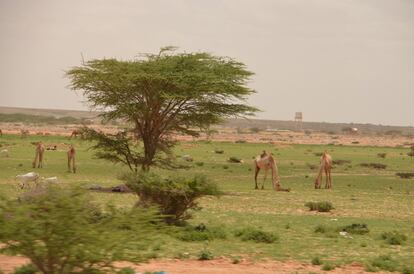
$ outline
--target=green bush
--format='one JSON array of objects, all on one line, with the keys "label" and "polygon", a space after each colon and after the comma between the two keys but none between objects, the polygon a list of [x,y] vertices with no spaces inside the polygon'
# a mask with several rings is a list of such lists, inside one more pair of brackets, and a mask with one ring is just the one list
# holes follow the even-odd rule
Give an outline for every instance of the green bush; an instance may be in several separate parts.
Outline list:
[{"label": "green bush", "polygon": [[305,203],[305,206],[309,208],[310,211],[327,212],[328,212],[334,208],[332,204],[329,202],[325,201],[323,202],[309,202]]},{"label": "green bush", "polygon": [[204,162],[195,162],[196,165],[200,167],[203,166],[204,166]]},{"label": "green bush", "polygon": [[353,223],[355,224],[348,225],[341,228],[339,229],[342,231],[344,231],[351,234],[358,234],[360,235],[369,233],[369,230],[366,224],[362,224],[356,223],[357,224]]},{"label": "green bush", "polygon": [[233,156],[229,158],[228,161],[232,163],[241,163],[242,161],[242,160],[236,157]]},{"label": "green bush", "polygon": [[[83,190],[77,189],[65,189],[55,186],[47,188],[11,201],[0,200],[0,240],[3,244],[1,251],[14,255],[22,255],[30,259],[32,264],[44,273],[94,273],[99,270],[105,265],[107,269],[111,268],[113,261],[122,260],[141,261],[152,234],[155,234],[157,218],[153,210],[144,211],[144,210],[121,211],[111,207],[107,207],[104,214],[99,207],[93,203]],[[127,252],[132,244],[137,250],[133,257]]]},{"label": "green bush", "polygon": [[15,269],[13,273],[14,274],[34,274],[38,273],[38,271],[36,267],[34,265],[30,264],[26,264],[16,268]]},{"label": "green bush", "polygon": [[322,264],[322,260],[318,257],[314,257],[311,261],[312,265],[321,265]]},{"label": "green bush", "polygon": [[387,165],[379,163],[361,163],[360,166],[365,167],[377,169],[386,169]]},{"label": "green bush", "polygon": [[324,225],[317,225],[314,230],[315,233],[326,233],[329,229]]},{"label": "green bush", "polygon": [[214,259],[214,257],[211,251],[207,250],[208,249],[203,249],[198,255],[198,259],[201,260],[210,260]]},{"label": "green bush", "polygon": [[335,265],[334,265],[330,263],[326,263],[322,266],[322,270],[327,271],[329,271],[335,269]]},{"label": "green bush", "polygon": [[239,238],[243,241],[252,241],[258,243],[272,243],[278,240],[278,236],[270,232],[267,232],[263,231],[253,228],[246,228],[235,231],[234,235]]},{"label": "green bush", "polygon": [[397,231],[393,231],[391,232],[385,232],[381,234],[381,238],[391,245],[401,245],[407,240],[407,236],[404,234],[402,234]]},{"label": "green bush", "polygon": [[398,262],[391,258],[391,257],[387,255],[383,255],[377,257],[372,260],[371,265],[376,268],[380,268],[379,269],[393,272],[398,270]]},{"label": "green bush", "polygon": [[135,274],[135,270],[129,267],[124,267],[126,268],[123,268],[116,272],[116,274]]},{"label": "green bush", "polygon": [[409,179],[414,178],[414,172],[400,172],[396,173],[396,176],[398,176],[403,179]]},{"label": "green bush", "polygon": [[227,235],[224,229],[220,227],[207,227],[202,223],[194,227],[190,226],[185,227],[178,235],[177,238],[183,241],[191,242],[194,241],[204,241],[218,239],[224,239],[228,236]]},{"label": "green bush", "polygon": [[216,149],[215,152],[217,154],[223,154],[224,152],[224,150],[222,150]]},{"label": "green bush", "polygon": [[132,190],[139,196],[139,200],[135,206],[146,207],[156,205],[164,216],[164,220],[168,223],[179,223],[192,217],[190,211],[200,209],[196,200],[206,195],[210,195],[217,196],[221,194],[216,184],[209,181],[205,176],[199,175],[189,179],[180,177],[173,177],[163,178],[153,173],[142,172],[137,174],[131,173],[123,177],[128,187]]}]

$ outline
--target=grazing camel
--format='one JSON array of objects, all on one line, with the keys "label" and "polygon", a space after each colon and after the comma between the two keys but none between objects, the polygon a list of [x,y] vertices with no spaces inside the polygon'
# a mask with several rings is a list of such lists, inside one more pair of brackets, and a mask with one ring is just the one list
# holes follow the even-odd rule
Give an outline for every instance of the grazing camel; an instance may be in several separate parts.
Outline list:
[{"label": "grazing camel", "polygon": [[21,138],[26,137],[29,135],[30,135],[30,134],[29,130],[25,129],[20,129],[20,134]]},{"label": "grazing camel", "polygon": [[73,169],[73,173],[76,173],[75,157],[76,153],[75,148],[71,145],[67,153],[68,163],[68,172],[71,172]]},{"label": "grazing camel", "polygon": [[264,169],[265,174],[264,177],[261,189],[264,189],[264,183],[267,177],[267,173],[270,168],[272,172],[272,181],[273,189],[276,191],[291,191],[288,189],[284,189],[280,187],[280,181],[278,173],[278,171],[275,159],[273,155],[272,154],[268,154],[264,151],[261,155],[256,156],[256,157],[254,161],[255,169],[255,189],[258,189],[257,178],[259,173],[261,169]]},{"label": "grazing camel", "polygon": [[332,189],[331,168],[332,170],[332,157],[325,151],[321,157],[319,172],[317,177],[315,181],[315,189],[320,189],[321,187],[321,182],[323,174],[321,173],[325,172],[326,181],[325,188]]},{"label": "grazing camel", "polygon": [[76,129],[74,130],[73,130],[71,134],[70,139],[72,139],[72,137],[76,138],[79,134],[82,138],[82,132],[80,130]]},{"label": "grazing camel", "polygon": [[33,162],[32,165],[33,169],[34,167],[35,169],[37,164],[37,168],[42,168],[43,164],[43,155],[45,150],[45,146],[41,143],[43,142],[38,142],[36,145],[35,153],[35,157]]}]

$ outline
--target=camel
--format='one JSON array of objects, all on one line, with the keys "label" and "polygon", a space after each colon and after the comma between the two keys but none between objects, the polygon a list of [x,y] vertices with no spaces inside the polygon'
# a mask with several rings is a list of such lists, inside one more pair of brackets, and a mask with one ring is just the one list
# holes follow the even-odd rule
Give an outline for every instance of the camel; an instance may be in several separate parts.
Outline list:
[{"label": "camel", "polygon": [[72,139],[72,137],[76,138],[79,134],[82,138],[82,132],[80,130],[76,129],[74,130],[73,130],[71,134],[70,139]]},{"label": "camel", "polygon": [[76,173],[75,157],[76,153],[75,148],[71,145],[67,153],[68,163],[68,172],[71,172],[73,169],[73,173]]},{"label": "camel", "polygon": [[263,181],[261,189],[264,189],[264,183],[267,177],[267,173],[270,168],[272,172],[272,181],[273,189],[276,191],[291,191],[288,189],[284,189],[280,187],[280,181],[278,173],[278,170],[274,156],[271,154],[267,154],[264,150],[261,155],[256,156],[255,161],[254,159],[255,171],[255,189],[258,189],[257,178],[259,173],[261,169],[264,169],[264,173],[265,172]]},{"label": "camel", "polygon": [[32,164],[33,168],[36,168],[36,164],[38,168],[42,168],[43,164],[43,155],[45,150],[45,146],[41,143],[43,142],[38,142],[36,145],[35,154],[35,158]]},{"label": "camel", "polygon": [[321,187],[321,182],[323,174],[321,173],[325,172],[326,181],[325,188],[332,189],[331,168],[332,170],[332,157],[325,151],[321,157],[319,172],[317,177],[315,181],[315,189],[320,189]]},{"label": "camel", "polygon": [[30,134],[29,130],[25,129],[20,129],[20,132],[21,138],[26,137],[29,135],[30,135]]}]

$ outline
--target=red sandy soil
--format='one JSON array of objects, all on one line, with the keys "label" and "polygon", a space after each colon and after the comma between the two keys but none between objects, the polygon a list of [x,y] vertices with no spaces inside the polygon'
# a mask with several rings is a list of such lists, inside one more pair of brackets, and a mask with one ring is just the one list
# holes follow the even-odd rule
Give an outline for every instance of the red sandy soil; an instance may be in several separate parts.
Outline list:
[{"label": "red sandy soil", "polygon": [[[303,132],[262,132],[255,134],[237,134],[232,128],[224,128],[219,131],[220,133],[214,134],[211,139],[215,141],[223,141],[234,142],[238,140],[243,140],[247,142],[275,144],[273,145],[277,146],[295,144],[324,144],[347,145],[382,146],[390,146],[388,147],[403,146],[408,147],[414,140],[405,136],[393,136],[357,135],[342,134],[334,135],[323,133],[313,133],[308,135]],[[32,126],[24,126],[20,124],[6,123],[1,123],[0,126],[4,134],[20,134],[20,129],[28,129],[31,136],[37,136],[40,138],[45,135],[51,135],[70,136],[73,130],[79,127],[76,125],[63,125],[36,127]],[[99,125],[93,125],[89,126],[107,133],[114,133],[118,131],[117,126]],[[178,140],[183,141],[202,140],[206,140],[206,136],[202,136],[198,139],[194,139],[190,136],[181,136],[173,136]]]},{"label": "red sandy soil", "polygon": [[[126,262],[117,263],[117,267],[130,267],[134,269],[138,272],[144,273],[146,271],[164,271],[168,274],[227,274],[231,273],[252,274],[298,273],[307,273],[311,272],[322,273],[329,273],[322,271],[320,266],[315,266],[295,261],[280,262],[276,261],[258,262],[252,262],[243,260],[237,264],[233,264],[227,259],[217,259],[208,261],[188,260],[178,260],[174,259],[168,260],[161,260],[157,259],[143,264],[138,265]],[[6,274],[12,273],[15,267],[28,263],[27,259],[23,257],[0,255],[0,269]],[[351,264],[328,271],[333,274],[346,273],[356,274],[369,273],[364,271],[364,267],[360,264]],[[387,272],[376,272],[379,273],[389,273]]]}]

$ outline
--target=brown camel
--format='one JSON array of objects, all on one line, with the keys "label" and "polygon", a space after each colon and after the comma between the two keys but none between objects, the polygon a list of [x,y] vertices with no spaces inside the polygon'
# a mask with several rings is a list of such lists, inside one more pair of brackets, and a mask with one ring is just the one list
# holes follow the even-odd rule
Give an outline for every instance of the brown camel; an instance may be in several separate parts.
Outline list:
[{"label": "brown camel", "polygon": [[30,135],[30,134],[29,130],[25,129],[20,129],[20,132],[21,138],[26,137],[29,135]]},{"label": "brown camel", "polygon": [[265,151],[260,155],[256,156],[255,161],[254,159],[255,171],[255,189],[258,189],[257,178],[259,173],[261,169],[264,169],[264,173],[265,172],[263,181],[261,189],[264,189],[264,183],[267,177],[267,173],[270,168],[272,172],[272,181],[273,189],[276,191],[290,191],[289,189],[285,189],[281,188],[280,183],[279,175],[278,174],[278,170],[274,156],[272,154],[268,155]]},{"label": "brown camel", "polygon": [[43,164],[43,155],[45,150],[45,146],[41,143],[43,142],[38,142],[36,145],[35,154],[35,158],[32,164],[33,168],[36,168],[37,165],[37,168],[42,168]]},{"label": "brown camel", "polygon": [[71,172],[73,169],[73,173],[76,173],[75,157],[76,153],[75,148],[71,145],[67,153],[68,163],[68,172]]},{"label": "brown camel", "polygon": [[80,130],[76,129],[74,130],[73,130],[71,134],[70,139],[73,137],[76,138],[79,134],[82,138],[82,132]]},{"label": "brown camel", "polygon": [[325,173],[326,181],[325,188],[332,189],[331,168],[332,170],[332,157],[325,151],[321,157],[319,172],[317,177],[315,181],[315,189],[320,189],[321,187],[321,182],[323,174],[324,171]]}]

